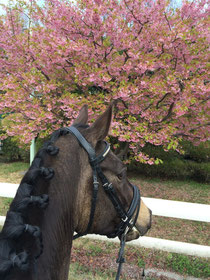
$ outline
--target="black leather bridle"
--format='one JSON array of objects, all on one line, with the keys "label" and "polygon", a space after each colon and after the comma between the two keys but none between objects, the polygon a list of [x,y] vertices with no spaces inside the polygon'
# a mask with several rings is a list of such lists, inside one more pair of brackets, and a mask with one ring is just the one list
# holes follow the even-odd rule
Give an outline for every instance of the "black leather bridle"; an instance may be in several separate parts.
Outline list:
[{"label": "black leather bridle", "polygon": [[120,245],[121,245],[117,261],[119,264],[116,280],[118,280],[120,276],[122,263],[126,262],[125,261],[123,256],[124,254],[124,249],[126,238],[128,231],[132,229],[135,225],[139,213],[140,207],[140,193],[139,188],[132,184],[133,190],[133,198],[128,211],[125,210],[112,184],[108,180],[101,170],[100,164],[106,157],[110,150],[110,145],[105,140],[105,150],[100,155],[96,156],[95,150],[74,125],[66,129],[75,136],[78,141],[87,153],[89,158],[89,162],[92,168],[93,172],[93,192],[91,204],[91,208],[89,222],[86,230],[73,236],[73,239],[86,235],[90,230],[93,223],[99,185],[98,176],[102,184],[103,189],[108,196],[112,203],[121,221],[113,233],[106,236],[110,238],[119,237],[121,241]]}]

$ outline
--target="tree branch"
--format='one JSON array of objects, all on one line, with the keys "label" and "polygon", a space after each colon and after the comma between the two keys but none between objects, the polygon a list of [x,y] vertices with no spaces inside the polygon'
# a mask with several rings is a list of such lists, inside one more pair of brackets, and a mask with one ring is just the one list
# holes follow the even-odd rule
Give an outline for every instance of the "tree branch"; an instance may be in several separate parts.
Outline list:
[{"label": "tree branch", "polygon": [[173,101],[170,106],[166,116],[162,118],[162,120],[150,123],[151,124],[156,124],[161,123],[165,121],[169,118],[171,117],[172,113],[175,103]]},{"label": "tree branch", "polygon": [[159,104],[169,95],[172,93],[167,92],[169,93],[167,93],[158,101],[156,105],[156,109],[158,109],[159,108]]},{"label": "tree branch", "polygon": [[166,13],[164,13],[165,18],[169,27],[170,31],[172,31],[170,23],[167,17]]},{"label": "tree branch", "polygon": [[48,75],[44,73],[44,72],[41,68],[37,66],[37,68],[36,66],[37,70],[39,70],[48,81],[50,81],[50,79]]}]

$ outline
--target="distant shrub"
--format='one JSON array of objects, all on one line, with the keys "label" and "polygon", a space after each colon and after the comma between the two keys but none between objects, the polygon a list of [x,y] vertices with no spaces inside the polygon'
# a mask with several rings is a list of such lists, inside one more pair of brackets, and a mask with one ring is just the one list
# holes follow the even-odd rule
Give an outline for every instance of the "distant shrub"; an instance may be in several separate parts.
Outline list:
[{"label": "distant shrub", "polygon": [[182,156],[186,159],[191,160],[197,162],[209,162],[210,160],[210,142],[201,143],[199,146],[195,146],[190,142],[185,141],[182,145],[185,152],[184,156]]},{"label": "distant shrub", "polygon": [[[20,145],[16,139],[15,137],[9,137],[2,141],[2,149],[1,153],[5,161],[14,161],[21,160],[25,162],[29,162],[30,160],[30,145]],[[36,141],[36,151],[38,151],[42,146],[46,139],[41,138],[37,138]]]},{"label": "distant shrub", "polygon": [[28,162],[30,157],[30,151],[29,146],[19,147],[18,142],[13,137],[9,137],[2,141],[2,152],[3,158],[7,161],[11,161],[22,160],[26,162]]},{"label": "distant shrub", "polygon": [[143,148],[143,152],[155,158],[159,158],[163,160],[163,164],[153,165],[144,164],[136,162],[130,162],[129,170],[137,172],[146,176],[152,177],[171,178],[183,180],[190,179],[201,182],[210,182],[210,164],[209,160],[210,152],[210,147],[209,143],[203,143],[198,146],[197,147],[188,142],[183,142],[183,148],[185,152],[183,155],[175,151],[170,151],[166,152],[161,146],[155,146],[148,144]]},{"label": "distant shrub", "polygon": [[191,179],[196,180],[194,181],[205,182],[207,183],[210,182],[210,163],[208,162],[199,163],[191,161],[189,161],[188,164],[188,168],[189,168],[191,172]]},{"label": "distant shrub", "polygon": [[49,139],[47,138],[37,138],[36,141],[36,151],[37,151],[43,146],[44,142],[45,142]]}]

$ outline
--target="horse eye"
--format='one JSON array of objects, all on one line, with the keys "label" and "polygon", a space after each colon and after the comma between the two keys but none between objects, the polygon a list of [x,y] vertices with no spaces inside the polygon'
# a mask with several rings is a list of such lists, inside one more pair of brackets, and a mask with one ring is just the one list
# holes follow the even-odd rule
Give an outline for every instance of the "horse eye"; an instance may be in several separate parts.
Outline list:
[{"label": "horse eye", "polygon": [[117,174],[117,178],[120,180],[121,180],[126,176],[126,172],[127,168],[125,166],[119,174]]},{"label": "horse eye", "polygon": [[122,180],[123,176],[122,174],[118,174],[117,176],[119,180]]}]

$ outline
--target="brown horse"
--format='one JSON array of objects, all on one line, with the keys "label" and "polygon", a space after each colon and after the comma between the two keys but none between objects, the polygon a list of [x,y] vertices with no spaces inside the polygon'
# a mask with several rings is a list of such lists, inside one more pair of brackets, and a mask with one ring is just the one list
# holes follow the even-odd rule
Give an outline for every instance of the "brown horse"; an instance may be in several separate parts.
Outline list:
[{"label": "brown horse", "polygon": [[[68,129],[62,128],[52,134],[51,138],[37,154],[30,168],[23,178],[13,201],[7,214],[6,221],[0,235],[0,280],[67,280],[68,276],[73,235],[74,231],[81,233],[86,232],[90,218],[93,190],[93,172],[87,153],[78,140]],[[134,191],[126,176],[126,169],[124,165],[115,154],[107,149],[105,158],[100,164],[100,169],[111,184],[122,206],[127,211],[133,199]],[[88,115],[87,106],[83,107],[73,125],[95,150],[97,156],[103,153],[105,145],[104,139],[108,133],[111,121],[113,103],[108,108],[91,126],[87,126]],[[87,232],[110,236],[115,231],[120,222],[119,214],[116,210],[113,203],[100,184],[98,191],[93,222]],[[139,214],[136,208],[134,214],[138,213],[135,225],[138,233],[130,228],[126,238],[131,240],[145,234],[151,225],[151,212],[141,200]]]}]

